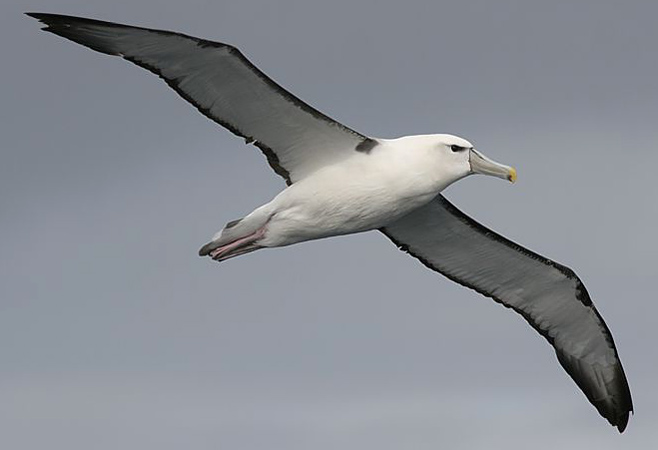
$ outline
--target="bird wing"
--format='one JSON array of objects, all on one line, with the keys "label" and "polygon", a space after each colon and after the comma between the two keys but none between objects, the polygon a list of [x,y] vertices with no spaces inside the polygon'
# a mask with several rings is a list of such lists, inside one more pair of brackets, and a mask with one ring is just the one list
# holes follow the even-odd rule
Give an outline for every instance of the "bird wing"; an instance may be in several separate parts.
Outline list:
[{"label": "bird wing", "polygon": [[325,165],[349,156],[355,151],[368,152],[376,145],[375,141],[337,122],[308,105],[285,90],[257,68],[235,47],[225,44],[201,39],[174,32],[135,27],[83,18],[43,13],[26,13],[47,25],[43,29],[103,53],[120,56],[156,74],[180,95],[207,117],[259,147],[276,173],[284,177],[289,184],[302,178]]},{"label": "bird wing", "polygon": [[625,429],[632,406],[630,391],[611,333],[593,304],[584,285],[572,270],[520,246],[481,225],[460,211],[440,194],[432,202],[380,230],[402,250],[417,258],[430,269],[440,272],[450,279],[493,299],[518,313],[554,347],[560,363],[603,417],[621,432]]}]

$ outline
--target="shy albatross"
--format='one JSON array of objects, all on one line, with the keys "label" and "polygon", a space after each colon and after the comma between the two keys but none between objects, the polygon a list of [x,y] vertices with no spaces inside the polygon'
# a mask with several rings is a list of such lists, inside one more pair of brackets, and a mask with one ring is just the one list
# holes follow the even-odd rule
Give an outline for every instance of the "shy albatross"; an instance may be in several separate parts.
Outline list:
[{"label": "shy albatross", "polygon": [[199,253],[221,261],[266,247],[276,247],[324,237],[375,230],[381,231],[402,250],[417,258],[427,267],[506,306],[519,314],[554,347],[559,362],[602,416],[623,433],[633,408],[629,388],[612,336],[580,279],[572,270],[516,244],[469,218],[439,193],[447,186],[468,175],[479,173],[516,181],[515,169],[490,160],[463,138],[443,134],[384,139],[365,136],[321,113],[282,88],[245,58],[234,46],[177,33],[54,14],[27,13],[46,25],[43,29],[103,53],[121,57],[156,74],[207,117],[259,148],[274,171],[285,179],[288,186],[272,200],[241,219],[229,222]]}]

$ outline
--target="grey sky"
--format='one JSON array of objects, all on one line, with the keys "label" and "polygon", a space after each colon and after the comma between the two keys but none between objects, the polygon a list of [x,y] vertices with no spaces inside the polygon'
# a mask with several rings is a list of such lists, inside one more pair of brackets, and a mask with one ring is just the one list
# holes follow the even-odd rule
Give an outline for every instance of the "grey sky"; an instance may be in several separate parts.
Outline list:
[{"label": "grey sky", "polygon": [[[0,447],[15,449],[264,449],[422,449],[533,448],[647,449],[658,444],[655,425],[658,421],[658,353],[655,348],[656,194],[653,171],[658,165],[658,59],[656,55],[658,2],[585,1],[323,2],[294,1],[186,2],[67,0],[5,0],[0,7],[0,49],[2,56],[0,178],[0,399]],[[557,363],[552,349],[517,315],[423,267],[375,232],[256,253],[218,265],[195,254],[220,226],[267,201],[284,186],[258,152],[196,112],[154,76],[119,59],[104,56],[43,32],[23,11],[57,12],[172,30],[234,44],[276,81],[319,109],[364,134],[385,137],[442,131],[462,135],[493,159],[516,166],[520,181],[515,185],[484,177],[471,177],[448,189],[446,195],[470,215],[511,239],[577,270],[613,333],[630,383],[636,413],[621,436],[601,418]]]}]

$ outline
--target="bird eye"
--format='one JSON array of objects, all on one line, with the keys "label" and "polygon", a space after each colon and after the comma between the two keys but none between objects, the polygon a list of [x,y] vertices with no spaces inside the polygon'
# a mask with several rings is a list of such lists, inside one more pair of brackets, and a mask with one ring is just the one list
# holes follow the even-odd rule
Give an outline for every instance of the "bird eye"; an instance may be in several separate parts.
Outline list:
[{"label": "bird eye", "polygon": [[450,149],[454,152],[458,152],[466,150],[466,147],[458,146],[460,145],[454,145],[454,144],[450,146]]}]

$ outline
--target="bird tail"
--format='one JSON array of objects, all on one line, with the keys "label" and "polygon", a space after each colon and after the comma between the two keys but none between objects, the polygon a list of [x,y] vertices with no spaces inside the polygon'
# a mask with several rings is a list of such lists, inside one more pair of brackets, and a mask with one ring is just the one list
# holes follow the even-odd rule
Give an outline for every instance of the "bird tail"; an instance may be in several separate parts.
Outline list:
[{"label": "bird tail", "polygon": [[208,256],[218,261],[223,261],[230,258],[252,252],[262,248],[258,243],[265,235],[267,225],[272,215],[268,212],[268,208],[262,207],[255,210],[245,217],[228,222],[223,229],[214,236],[212,240],[203,246],[199,251],[199,256]]}]

